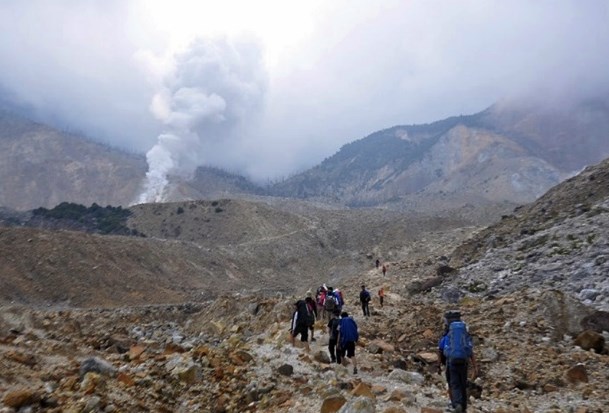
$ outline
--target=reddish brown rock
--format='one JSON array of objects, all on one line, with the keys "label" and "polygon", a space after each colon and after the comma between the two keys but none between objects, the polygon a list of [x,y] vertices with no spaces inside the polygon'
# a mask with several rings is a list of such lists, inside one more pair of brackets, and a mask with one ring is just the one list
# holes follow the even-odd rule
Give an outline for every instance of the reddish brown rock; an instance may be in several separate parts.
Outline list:
[{"label": "reddish brown rock", "polygon": [[32,390],[28,389],[16,389],[14,390],[9,390],[4,396],[2,400],[3,404],[16,409],[36,403],[39,399],[38,394]]},{"label": "reddish brown rock", "polygon": [[439,361],[439,357],[437,352],[422,352],[415,355],[419,358],[427,363],[434,363]]},{"label": "reddish brown rock", "polygon": [[424,338],[430,340],[430,339],[434,339],[436,337],[436,333],[435,333],[430,329],[426,329],[422,334]]},{"label": "reddish brown rock", "polygon": [[130,347],[129,352],[129,359],[131,360],[135,360],[139,358],[146,351],[146,347],[139,345],[135,345]]},{"label": "reddish brown rock", "polygon": [[35,365],[36,363],[36,359],[33,355],[15,351],[11,351],[6,354],[7,358],[17,362],[31,367]]},{"label": "reddish brown rock", "polygon": [[343,396],[339,395],[335,395],[327,398],[323,401],[321,408],[320,413],[334,413],[338,411],[346,402],[346,400]]},{"label": "reddish brown rock", "polygon": [[583,364],[577,364],[569,369],[566,374],[568,381],[573,384],[582,383],[588,383],[588,376],[586,368]]},{"label": "reddish brown rock", "polygon": [[117,376],[117,380],[122,383],[128,387],[131,387],[136,384],[135,383],[133,379],[127,374],[123,372],[119,372]]},{"label": "reddish brown rock", "polygon": [[178,353],[183,353],[187,351],[181,346],[172,342],[169,342],[165,347],[162,354],[166,355]]},{"label": "reddish brown rock", "polygon": [[576,345],[587,351],[591,350],[595,350],[597,353],[601,353],[603,351],[605,344],[605,340],[603,336],[595,331],[591,330],[586,330],[581,333],[575,338],[574,343]]},{"label": "reddish brown rock", "polygon": [[376,397],[373,393],[370,386],[367,384],[363,382],[361,382],[353,389],[351,393],[355,396],[362,396],[374,399]]}]

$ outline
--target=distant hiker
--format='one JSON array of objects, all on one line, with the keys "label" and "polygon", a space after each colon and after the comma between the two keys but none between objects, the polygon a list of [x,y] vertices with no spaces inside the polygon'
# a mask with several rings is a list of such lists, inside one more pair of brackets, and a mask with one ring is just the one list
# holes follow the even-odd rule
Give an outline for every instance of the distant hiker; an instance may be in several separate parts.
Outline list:
[{"label": "distant hiker", "polygon": [[447,372],[447,378],[449,385],[449,395],[451,399],[451,403],[455,413],[462,413],[466,412],[467,404],[467,387],[468,367],[470,363],[474,372],[477,375],[477,365],[473,350],[473,343],[468,331],[467,326],[461,319],[461,314],[457,311],[448,311],[445,315],[446,334],[440,340],[438,347],[441,355],[441,359],[445,360]]},{"label": "distant hiker", "polygon": [[365,316],[370,316],[369,305],[371,298],[370,292],[366,290],[365,285],[361,285],[361,291],[359,296],[362,309],[364,317]]},{"label": "distant hiker", "polygon": [[318,315],[321,314],[321,317],[325,319],[325,316],[324,307],[327,291],[325,284],[321,285],[323,286],[318,287],[316,294],[316,300],[318,312]]},{"label": "distant hiker", "polygon": [[383,307],[385,292],[384,294],[384,289],[385,288],[381,287],[378,292],[378,294],[380,301],[380,306]]},{"label": "distant hiker", "polygon": [[340,320],[340,312],[336,309],[331,316],[331,318],[327,325],[328,329],[329,339],[328,349],[331,357],[331,362],[340,364],[342,360],[341,355],[337,348],[338,331]]},{"label": "distant hiker", "polygon": [[291,335],[291,340],[292,346],[295,346],[295,337],[300,334],[301,338],[301,342],[305,343],[305,348],[307,352],[309,351],[308,336],[308,332],[309,328],[308,323],[308,311],[307,306],[304,300],[299,300],[294,304],[295,310],[292,316],[291,327],[290,331]]},{"label": "distant hiker", "polygon": [[336,287],[333,291],[335,297],[337,302],[339,311],[342,311],[342,307],[344,306],[344,300],[342,292],[337,288]]},{"label": "distant hiker", "polygon": [[387,271],[387,267],[384,263],[382,266],[382,270],[383,276],[385,276]]},{"label": "distant hiker", "polygon": [[380,260],[378,259],[376,259],[375,264],[376,268],[378,269],[380,265]]},{"label": "distant hiker", "polygon": [[[346,355],[352,362],[354,367],[353,374],[357,374],[357,364],[355,354],[355,345],[359,338],[358,330],[356,322],[351,318],[347,312],[342,312],[338,328],[338,353],[340,353],[340,358],[343,359]],[[337,354],[337,361],[339,357]]]},{"label": "distant hiker", "polygon": [[307,314],[307,323],[309,328],[311,332],[311,341],[317,341],[314,337],[314,326],[315,322],[318,318],[317,307],[315,300],[313,300],[311,292],[308,292],[306,297],[305,302],[307,306],[308,313]]}]

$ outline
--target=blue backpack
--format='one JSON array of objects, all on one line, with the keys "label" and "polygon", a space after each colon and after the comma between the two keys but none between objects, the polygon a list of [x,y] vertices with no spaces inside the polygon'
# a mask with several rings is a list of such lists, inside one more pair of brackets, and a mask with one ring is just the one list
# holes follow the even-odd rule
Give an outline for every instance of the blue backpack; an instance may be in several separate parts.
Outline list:
[{"label": "blue backpack", "polygon": [[461,321],[454,321],[450,324],[444,349],[444,355],[449,361],[460,360],[466,360],[472,356],[473,350],[473,344],[465,323]]},{"label": "blue backpack", "polygon": [[351,341],[356,342],[358,341],[359,337],[357,326],[354,320],[350,317],[340,318],[339,328],[340,338],[341,344]]}]

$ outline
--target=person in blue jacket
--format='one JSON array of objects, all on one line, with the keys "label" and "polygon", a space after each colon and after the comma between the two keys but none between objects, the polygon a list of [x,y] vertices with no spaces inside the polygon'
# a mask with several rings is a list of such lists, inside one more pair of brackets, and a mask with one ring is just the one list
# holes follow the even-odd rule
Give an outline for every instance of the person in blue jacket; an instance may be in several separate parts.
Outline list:
[{"label": "person in blue jacket", "polygon": [[347,356],[354,365],[353,374],[357,374],[357,363],[355,355],[355,347],[359,337],[357,324],[353,318],[351,318],[347,312],[342,312],[338,328],[338,337],[337,341],[340,348],[336,350],[339,351],[341,355],[341,359]]},{"label": "person in blue jacket", "polygon": [[476,376],[477,372],[476,360],[473,351],[473,343],[466,324],[460,318],[461,314],[457,311],[448,311],[445,315],[445,330],[443,335],[439,342],[438,346],[441,362],[438,367],[440,372],[442,363],[446,364],[446,376],[449,386],[449,396],[455,413],[465,413],[467,408],[467,390],[468,368],[470,364]]}]

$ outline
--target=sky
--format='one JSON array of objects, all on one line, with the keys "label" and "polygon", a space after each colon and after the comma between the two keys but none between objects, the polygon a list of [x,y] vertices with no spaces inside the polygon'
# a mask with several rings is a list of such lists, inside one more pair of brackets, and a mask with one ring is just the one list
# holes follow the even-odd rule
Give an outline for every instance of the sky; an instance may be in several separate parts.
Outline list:
[{"label": "sky", "polygon": [[0,0],[0,103],[23,108],[46,122],[122,149],[146,155],[150,167],[141,201],[160,199],[169,175],[190,176],[198,165],[214,166],[245,175],[261,183],[284,178],[313,166],[335,153],[345,144],[391,126],[434,122],[455,115],[476,113],[500,100],[537,99],[552,101],[580,97],[609,90],[609,0],[335,0],[331,1],[233,0],[213,1],[201,0]]}]

